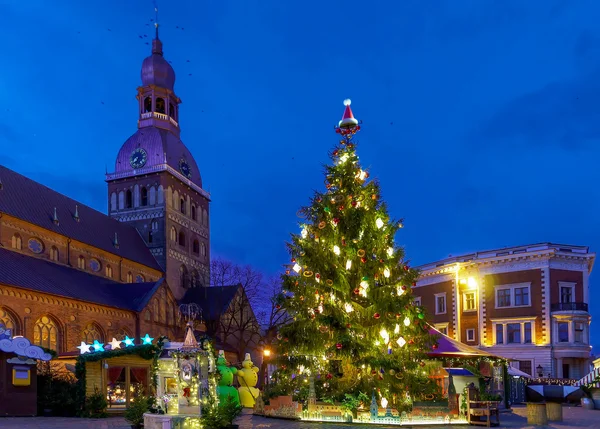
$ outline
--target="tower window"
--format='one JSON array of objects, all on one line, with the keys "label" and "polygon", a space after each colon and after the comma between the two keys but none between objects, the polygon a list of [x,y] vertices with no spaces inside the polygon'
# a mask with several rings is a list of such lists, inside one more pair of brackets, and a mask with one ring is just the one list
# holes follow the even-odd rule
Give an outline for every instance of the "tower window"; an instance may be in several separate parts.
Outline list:
[{"label": "tower window", "polygon": [[151,112],[152,110],[152,100],[150,96],[146,96],[144,100],[144,112]]},{"label": "tower window", "polygon": [[126,208],[131,208],[132,206],[132,194],[131,190],[127,190],[126,193]]},{"label": "tower window", "polygon": [[22,240],[19,234],[15,233],[12,237],[12,248],[17,250],[21,250],[22,248]]},{"label": "tower window", "polygon": [[196,209],[194,205],[192,205],[191,208],[191,216],[192,220],[196,221]]},{"label": "tower window", "polygon": [[141,190],[141,206],[147,206],[148,204],[148,192],[146,187],[142,187]]},{"label": "tower window", "polygon": [[169,114],[173,119],[177,120],[176,112],[175,110],[175,106],[171,103],[169,103]]},{"label": "tower window", "polygon": [[198,254],[199,254],[200,248],[199,242],[197,239],[193,241],[193,253]]},{"label": "tower window", "polygon": [[186,212],[185,207],[186,209],[186,206],[185,199],[181,198],[180,201],[180,210],[182,214],[185,214]]},{"label": "tower window", "polygon": [[173,227],[171,227],[170,232],[170,237],[171,241],[177,242],[177,233],[175,228]]},{"label": "tower window", "polygon": [[156,101],[156,112],[164,114],[165,112],[165,102],[163,98],[157,98]]},{"label": "tower window", "polygon": [[185,246],[186,243],[185,234],[183,231],[180,231],[179,234],[179,245],[181,246]]},{"label": "tower window", "polygon": [[185,289],[188,287],[188,275],[187,268],[183,265],[181,266],[180,267],[180,286]]}]

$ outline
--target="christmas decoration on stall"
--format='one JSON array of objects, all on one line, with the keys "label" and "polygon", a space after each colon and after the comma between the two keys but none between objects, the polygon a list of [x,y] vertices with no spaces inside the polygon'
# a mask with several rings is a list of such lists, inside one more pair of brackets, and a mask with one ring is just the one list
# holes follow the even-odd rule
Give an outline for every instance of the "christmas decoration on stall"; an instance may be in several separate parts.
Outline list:
[{"label": "christmas decoration on stall", "polygon": [[[287,377],[299,379],[313,375],[317,376],[317,390],[328,397],[338,398],[347,393],[370,391],[374,386],[387,398],[408,394],[419,397],[437,388],[424,374],[421,365],[436,338],[429,334],[423,309],[413,302],[412,288],[418,279],[418,272],[410,266],[403,249],[395,244],[395,235],[405,222],[392,218],[382,197],[379,185],[359,163],[356,135],[361,128],[350,107],[350,100],[346,100],[344,114],[336,129],[340,141],[330,153],[332,164],[325,166],[325,190],[315,192],[310,204],[298,212],[302,219],[299,234],[292,234],[288,248],[291,256],[289,268],[282,277],[284,293],[279,298],[280,304],[293,318],[292,322],[281,328],[277,338],[278,378]],[[352,367],[352,373],[347,377],[342,368]]]},{"label": "christmas decoration on stall", "polygon": [[246,353],[244,361],[242,363],[242,369],[237,370],[237,375],[238,383],[240,386],[238,389],[240,402],[243,407],[252,408],[255,404],[260,392],[256,387],[258,380],[258,376],[259,368],[254,365],[252,361],[249,353]]}]

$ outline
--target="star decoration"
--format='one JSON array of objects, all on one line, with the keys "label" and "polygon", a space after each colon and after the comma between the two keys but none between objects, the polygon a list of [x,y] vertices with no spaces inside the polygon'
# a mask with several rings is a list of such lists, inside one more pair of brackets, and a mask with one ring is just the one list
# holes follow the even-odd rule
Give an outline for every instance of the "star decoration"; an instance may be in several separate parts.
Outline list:
[{"label": "star decoration", "polygon": [[125,339],[122,341],[125,343],[125,347],[135,346],[134,345],[134,339],[132,338],[130,338],[126,335]]},{"label": "star decoration", "polygon": [[98,340],[94,340],[94,344],[93,342],[92,346],[94,349],[94,351],[102,351],[104,348],[104,344],[103,343],[99,343]]},{"label": "star decoration", "polygon": [[112,341],[109,343],[111,346],[111,350],[120,349],[121,347],[121,343],[122,341],[117,340],[113,337]]},{"label": "star decoration", "polygon": [[77,347],[80,351],[81,354],[89,353],[91,345],[89,345],[82,341],[80,346],[77,346]]},{"label": "star decoration", "polygon": [[141,339],[142,340],[144,345],[148,345],[152,344],[152,340],[155,338],[150,337],[147,333],[144,338],[143,336]]}]

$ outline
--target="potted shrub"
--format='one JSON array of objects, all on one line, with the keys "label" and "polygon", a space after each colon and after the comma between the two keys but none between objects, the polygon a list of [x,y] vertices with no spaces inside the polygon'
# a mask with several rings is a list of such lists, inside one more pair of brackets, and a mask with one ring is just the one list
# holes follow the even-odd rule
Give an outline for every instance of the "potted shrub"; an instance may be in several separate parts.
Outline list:
[{"label": "potted shrub", "polygon": [[107,408],[108,404],[105,397],[99,389],[96,386],[94,389],[94,394],[86,398],[85,403],[85,407],[84,416],[91,418],[105,418],[108,416],[107,412]]},{"label": "potted shrub", "polygon": [[224,402],[216,406],[214,399],[209,399],[208,406],[202,408],[202,414],[200,419],[202,424],[202,427],[208,429],[237,429],[238,425],[233,425],[233,420],[242,413],[243,407],[237,403],[231,396],[228,396],[225,402]]},{"label": "potted shrub", "polygon": [[140,391],[138,391],[137,394],[125,412],[125,418],[130,424],[132,429],[139,429],[143,427],[144,419],[144,414],[149,412],[152,402],[152,398],[146,396]]}]

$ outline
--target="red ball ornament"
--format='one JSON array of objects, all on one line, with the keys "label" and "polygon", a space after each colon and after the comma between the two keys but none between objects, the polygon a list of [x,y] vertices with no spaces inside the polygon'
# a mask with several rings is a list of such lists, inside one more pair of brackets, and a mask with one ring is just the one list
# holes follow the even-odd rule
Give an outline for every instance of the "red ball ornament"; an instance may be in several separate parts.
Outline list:
[{"label": "red ball ornament", "polygon": [[295,257],[294,259],[293,257],[291,260],[292,263],[295,263],[296,261]]},{"label": "red ball ornament", "polygon": [[352,201],[351,203],[352,207],[356,207],[357,206],[357,202],[356,201]]},{"label": "red ball ornament", "polygon": [[355,288],[353,292],[357,295],[360,294],[360,290],[359,288]]},{"label": "red ball ornament", "polygon": [[376,319],[379,319],[380,318],[380,314],[379,313],[375,313],[373,317]]},{"label": "red ball ornament", "polygon": [[276,309],[280,309],[281,307],[278,303],[275,307]]},{"label": "red ball ornament", "polygon": [[409,269],[410,268],[406,265],[403,267],[405,271],[408,271]]},{"label": "red ball ornament", "polygon": [[417,282],[413,282],[412,285],[413,286],[417,286]]},{"label": "red ball ornament", "polygon": [[402,285],[401,288],[404,292],[405,291],[407,290],[407,287],[404,285]]},{"label": "red ball ornament", "polygon": [[362,263],[366,263],[367,261],[366,257],[362,257],[361,260]]},{"label": "red ball ornament", "polygon": [[432,349],[436,350],[437,348],[438,350],[438,345],[437,344],[433,344],[432,347]]},{"label": "red ball ornament", "polygon": [[349,322],[346,326],[348,329],[351,328],[351,324]]},{"label": "red ball ornament", "polygon": [[377,200],[378,196],[377,194],[372,194],[372,197],[371,195],[372,200]]},{"label": "red ball ornament", "polygon": [[415,343],[414,340],[415,339],[409,339],[408,343],[411,345],[413,345]]},{"label": "red ball ornament", "polygon": [[316,273],[315,276],[316,279],[320,279],[321,277],[320,273]]},{"label": "red ball ornament", "polygon": [[346,246],[346,240],[344,239],[342,239],[341,242],[343,246]]},{"label": "red ball ornament", "polygon": [[421,361],[420,361],[419,365],[422,367],[426,366],[425,365],[425,362]]},{"label": "red ball ornament", "polygon": [[336,148],[333,152],[333,155],[336,156],[337,156],[339,152]]},{"label": "red ball ornament", "polygon": [[382,263],[385,261],[382,259],[380,259],[379,262]]},{"label": "red ball ornament", "polygon": [[334,218],[333,221],[333,222],[336,226],[339,222],[341,220],[338,218]]},{"label": "red ball ornament", "polygon": [[345,207],[343,206],[345,205],[340,205],[339,208],[340,211],[343,211]]},{"label": "red ball ornament", "polygon": [[343,346],[342,345],[341,343],[337,343],[336,346],[337,349],[340,350],[341,350]]},{"label": "red ball ornament", "polygon": [[332,374],[328,373],[326,376],[327,379],[332,379],[333,378]]},{"label": "red ball ornament", "polygon": [[289,269],[287,270],[286,271],[286,275],[290,275],[291,271]]}]

